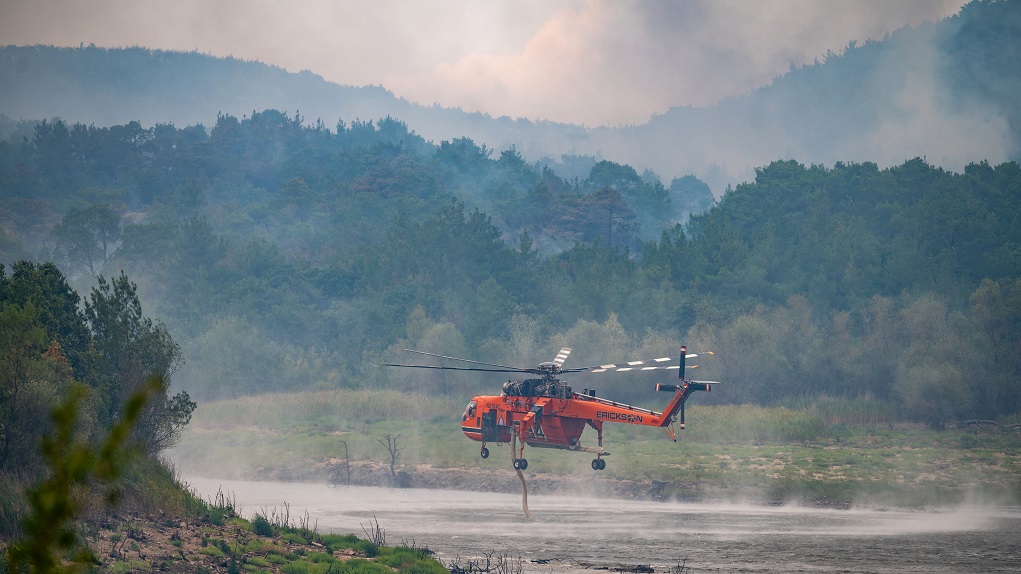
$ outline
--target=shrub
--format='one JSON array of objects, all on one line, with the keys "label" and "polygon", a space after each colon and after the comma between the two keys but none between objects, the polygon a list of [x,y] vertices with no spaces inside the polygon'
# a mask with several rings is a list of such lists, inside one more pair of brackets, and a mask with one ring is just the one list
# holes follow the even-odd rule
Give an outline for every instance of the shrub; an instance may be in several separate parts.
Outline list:
[{"label": "shrub", "polygon": [[252,521],[253,532],[258,535],[265,536],[274,536],[275,534],[273,526],[266,517],[261,514],[256,514]]}]

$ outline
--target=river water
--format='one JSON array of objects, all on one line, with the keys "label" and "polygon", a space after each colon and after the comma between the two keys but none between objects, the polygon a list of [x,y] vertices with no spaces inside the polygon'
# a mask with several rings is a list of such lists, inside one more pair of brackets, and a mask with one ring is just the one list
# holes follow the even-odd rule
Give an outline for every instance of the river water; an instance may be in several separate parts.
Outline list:
[{"label": "river water", "polygon": [[233,497],[247,518],[257,513],[283,513],[287,504],[292,523],[306,513],[319,532],[363,533],[377,523],[384,529],[388,545],[405,544],[428,548],[447,564],[487,555],[508,557],[526,573],[564,572],[574,574],[619,571],[641,565],[663,572],[678,571],[681,564],[686,572],[797,573],[914,573],[1021,572],[1021,509],[1014,507],[976,506],[924,511],[844,510],[744,505],[712,505],[630,501],[569,496],[529,496],[529,506],[535,518],[528,520],[522,512],[520,493],[488,493],[223,480],[193,477],[185,480],[206,500],[221,491]]}]

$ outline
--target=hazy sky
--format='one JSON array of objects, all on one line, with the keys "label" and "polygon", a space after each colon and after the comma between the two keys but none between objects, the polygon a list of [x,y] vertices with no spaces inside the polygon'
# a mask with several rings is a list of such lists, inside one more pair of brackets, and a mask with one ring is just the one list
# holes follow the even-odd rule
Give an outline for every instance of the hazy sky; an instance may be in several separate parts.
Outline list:
[{"label": "hazy sky", "polygon": [[105,47],[139,46],[197,52],[267,62],[291,71],[310,70],[333,82],[352,85],[381,85],[408,100],[509,116],[577,123],[590,126],[641,123],[673,106],[710,104],[724,97],[749,92],[790,68],[823,57],[828,49],[838,53],[852,40],[878,39],[904,25],[936,20],[956,13],[965,0],[651,0],[450,0],[428,1],[364,0],[296,0],[290,2],[259,0],[0,0],[0,44],[94,45]]}]

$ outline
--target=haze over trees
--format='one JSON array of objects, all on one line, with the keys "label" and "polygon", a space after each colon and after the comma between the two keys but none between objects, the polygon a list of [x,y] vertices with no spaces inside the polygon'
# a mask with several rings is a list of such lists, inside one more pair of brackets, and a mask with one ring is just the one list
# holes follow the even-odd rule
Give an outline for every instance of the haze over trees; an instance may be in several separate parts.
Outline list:
[{"label": "haze over trees", "polygon": [[[674,107],[640,125],[593,128],[481,114],[410,103],[379,87],[339,86],[306,71],[294,74],[255,62],[137,48],[0,47],[0,115],[0,136],[17,142],[25,134],[16,121],[60,117],[73,124],[124,125],[137,120],[144,125],[209,123],[219,112],[239,117],[255,110],[280,109],[333,123],[336,118],[368,120],[389,116],[399,118],[432,143],[466,137],[493,150],[513,147],[530,162],[549,156],[556,163],[568,163],[572,156],[590,156],[630,165],[642,173],[649,168],[667,180],[694,173],[718,195],[730,184],[754,178],[754,169],[779,158],[829,166],[837,162],[873,162],[885,169],[917,156],[936,166],[960,172],[966,164],[984,159],[995,165],[1020,158],[1021,66],[1014,55],[1021,52],[1021,3],[1016,0],[975,0],[943,21],[900,29],[884,38],[864,39],[820,56],[819,61],[792,69],[760,89],[704,107]],[[566,168],[557,173],[569,180]]]},{"label": "haze over trees", "polygon": [[[298,389],[395,386],[444,395],[496,388],[500,381],[461,376],[410,376],[378,368],[407,347],[526,367],[549,358],[561,345],[575,348],[571,360],[583,364],[676,354],[681,342],[726,356],[705,373],[728,381],[727,393],[713,393],[709,400],[781,404],[832,397],[898,403],[906,417],[936,425],[965,416],[993,417],[1021,411],[1021,244],[1021,170],[1017,163],[973,163],[957,174],[915,159],[885,170],[872,163],[838,163],[831,168],[778,160],[758,170],[754,181],[730,189],[709,211],[688,215],[686,207],[710,205],[705,186],[688,177],[665,187],[625,165],[589,158],[587,176],[566,181],[542,162],[529,163],[512,149],[498,153],[465,137],[432,145],[394,117],[328,127],[269,109],[243,118],[221,115],[213,127],[132,124],[104,127],[37,122],[31,140],[0,144],[2,260],[55,260],[71,280],[94,293],[84,308],[96,353],[104,336],[122,336],[104,327],[108,300],[125,301],[118,312],[140,326],[139,343],[163,348],[146,368],[110,361],[92,371],[101,383],[127,374],[175,367],[186,357],[173,382],[202,399]],[[625,400],[645,401],[652,385],[608,378],[592,384]],[[144,322],[136,302],[140,299],[166,326]],[[54,335],[70,359],[82,349]],[[181,356],[167,346],[172,332]],[[184,405],[167,398],[170,413]],[[119,278],[94,282],[93,273]]]},{"label": "haze over trees", "polygon": [[[467,130],[436,142],[392,114],[326,123],[282,110],[283,105],[237,115],[212,112],[209,125],[135,122],[88,124],[54,118],[0,121],[0,261],[10,266],[9,285],[43,273],[64,327],[53,329],[36,299],[5,294],[10,356],[8,393],[21,398],[28,370],[52,364],[40,357],[56,342],[71,371],[52,380],[85,382],[97,390],[96,421],[115,413],[125,391],[152,371],[174,375],[174,386],[203,399],[312,388],[390,387],[450,395],[495,388],[503,381],[453,374],[398,373],[377,367],[409,347],[502,364],[531,366],[569,345],[577,365],[674,355],[682,343],[727,357],[704,367],[706,378],[727,379],[727,389],[704,400],[784,405],[832,399],[895,405],[904,417],[938,426],[958,418],[1007,416],[1021,412],[1021,175],[1017,161],[988,161],[987,148],[948,138],[975,159],[953,171],[921,157],[886,166],[851,153],[825,165],[793,160],[763,161],[748,180],[715,198],[705,180],[687,173],[665,183],[644,166],[578,153],[529,160],[518,146],[493,147]],[[788,74],[760,92],[717,106],[733,118],[735,139],[764,137],[775,116],[757,115],[764,100],[808,147],[822,147],[849,122],[883,134],[886,117],[948,119],[962,127],[976,110],[990,111],[972,135],[992,126],[1009,153],[1017,156],[1017,61],[1018,2],[977,1],[954,18],[858,46]],[[159,110],[160,100],[121,86],[110,69],[151,70],[150,85],[204,93],[231,69],[264,70],[260,65],[151,51],[6,47],[0,62],[4,89],[23,92],[2,102],[24,102],[41,80],[103,88]],[[953,88],[904,111],[891,91],[875,102],[857,96],[884,78],[875,73],[921,46],[935,59],[923,66]],[[650,400],[652,383],[610,378],[576,382],[636,403]],[[152,418],[145,439],[158,452],[180,418]],[[162,69],[205,69],[192,84],[158,81]],[[674,111],[646,126],[616,130],[641,137],[692,111]],[[191,400],[168,392],[160,412],[185,413]],[[637,146],[632,149],[684,159],[677,147]],[[689,144],[713,154],[712,140],[692,132]],[[302,91],[318,93],[314,76],[301,74]],[[31,403],[4,402],[11,418]],[[562,142],[579,135],[538,131]],[[946,105],[969,104],[946,115]],[[244,81],[264,82],[255,71]]]}]

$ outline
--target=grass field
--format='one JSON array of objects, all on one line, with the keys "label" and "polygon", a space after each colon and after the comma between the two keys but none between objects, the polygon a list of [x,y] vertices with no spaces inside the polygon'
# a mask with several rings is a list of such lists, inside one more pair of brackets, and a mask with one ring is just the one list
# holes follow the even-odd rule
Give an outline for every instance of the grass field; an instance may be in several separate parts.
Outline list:
[{"label": "grass field", "polygon": [[[606,425],[603,436],[612,455],[603,478],[654,483],[665,496],[707,496],[776,503],[795,500],[838,506],[857,504],[911,506],[954,504],[973,498],[1012,504],[1021,502],[1021,432],[968,429],[935,430],[895,422],[890,407],[868,401],[826,400],[791,408],[750,406],[691,406],[687,413],[687,430],[679,432],[679,443],[671,442],[660,429],[625,425]],[[183,472],[230,478],[333,480],[343,460],[353,465],[386,465],[390,457],[379,441],[387,435],[401,437],[398,470],[427,468],[481,471],[510,467],[503,448],[485,462],[478,456],[479,444],[469,441],[459,430],[464,397],[411,396],[391,391],[356,390],[267,395],[201,404],[178,447],[170,455]],[[572,478],[592,475],[588,455],[528,448],[529,476],[547,478]],[[595,444],[595,434],[590,428],[582,438],[584,444]]]}]

